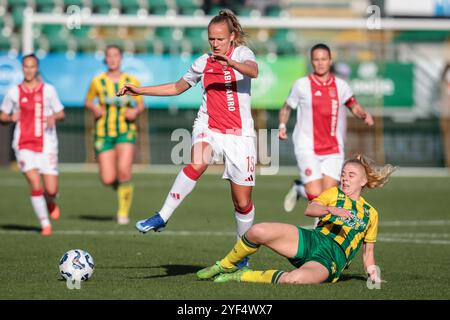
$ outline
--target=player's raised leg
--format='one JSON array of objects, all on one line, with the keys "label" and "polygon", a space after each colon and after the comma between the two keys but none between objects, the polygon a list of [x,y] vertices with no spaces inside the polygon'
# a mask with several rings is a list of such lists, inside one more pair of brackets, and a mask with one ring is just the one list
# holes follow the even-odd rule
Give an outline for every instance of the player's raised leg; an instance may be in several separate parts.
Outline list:
[{"label": "player's raised leg", "polygon": [[117,170],[118,184],[117,191],[118,201],[117,222],[120,224],[129,224],[129,213],[131,208],[133,196],[134,186],[132,182],[132,168],[135,151],[135,145],[131,143],[118,143],[115,148],[117,153]]},{"label": "player's raised leg", "polygon": [[44,174],[43,177],[45,194],[45,198],[49,215],[52,220],[58,220],[60,216],[60,209],[55,200],[58,193],[58,176],[54,174]]},{"label": "player's raised leg", "polygon": [[[342,167],[344,162],[344,158],[343,155],[332,155],[323,158],[321,162],[321,172],[323,173],[322,186],[322,192],[331,188],[338,186],[341,174]],[[318,225],[320,218],[315,218],[314,228]]]},{"label": "player's raised leg", "polygon": [[332,187],[334,187],[338,185],[338,181],[332,177],[325,175],[323,177],[322,183],[323,187],[322,185],[323,192],[324,191]]},{"label": "player's raised leg", "polygon": [[254,253],[263,245],[271,249],[279,254],[288,258],[294,257],[297,253],[295,248],[298,248],[299,237],[297,227],[288,224],[278,223],[261,223],[252,226],[240,240],[239,239],[233,248],[223,259],[212,266],[201,270],[197,272],[197,276],[201,279],[209,279],[219,274],[224,273],[224,275],[217,278],[217,282],[238,281],[243,274],[246,274],[245,281],[254,282],[272,282],[274,276],[278,277],[281,271],[277,270],[270,270],[266,272],[254,271],[247,269],[242,269],[236,272],[238,262]]},{"label": "player's raised leg", "polygon": [[[308,202],[318,196],[322,191],[322,174],[319,159],[313,154],[306,152],[296,151],[296,158],[300,176],[300,179],[294,181],[284,200],[284,209],[286,212],[290,212],[294,209],[299,198],[306,199]],[[293,145],[296,145],[295,141]]]},{"label": "player's raised leg", "polygon": [[284,202],[284,208],[286,212],[290,212],[294,209],[297,202],[300,197],[309,201],[315,198],[321,193],[322,185],[322,179],[314,180],[305,184],[299,179],[294,181],[292,186],[288,193],[285,197]]},{"label": "player's raised leg", "polygon": [[314,199],[323,191],[322,188],[322,179],[318,179],[307,183],[304,185],[305,193],[307,197],[306,199],[310,201]]},{"label": "player's raised leg", "polygon": [[[255,215],[255,208],[253,204],[251,196],[252,192],[252,186],[242,186],[230,181],[232,197],[233,202],[235,210],[236,228],[236,235],[238,240],[246,233],[253,224],[254,219]],[[242,268],[248,266],[248,257],[246,257],[237,264],[238,268]]]},{"label": "player's raised leg", "polygon": [[242,186],[230,181],[232,197],[233,202],[235,210],[236,225],[237,227],[236,233],[237,239],[240,239],[248,230],[252,225],[254,220],[255,212],[255,208],[253,204],[251,196],[253,187],[251,186]]},{"label": "player's raised leg", "polygon": [[49,219],[47,206],[44,195],[44,190],[41,181],[40,173],[37,169],[33,169],[25,172],[24,174],[29,184],[31,196],[31,201],[33,209],[37,217],[40,222],[41,228],[41,234],[44,236],[50,236],[52,231],[51,224]]},{"label": "player's raised leg", "polygon": [[212,158],[212,148],[208,142],[198,142],[192,146],[191,153],[191,163],[185,166],[178,174],[170,190],[160,211],[151,217],[145,220],[141,220],[136,223],[136,228],[141,232],[145,233],[151,230],[158,231],[162,231],[175,210],[194,188],[199,178],[207,168]]}]

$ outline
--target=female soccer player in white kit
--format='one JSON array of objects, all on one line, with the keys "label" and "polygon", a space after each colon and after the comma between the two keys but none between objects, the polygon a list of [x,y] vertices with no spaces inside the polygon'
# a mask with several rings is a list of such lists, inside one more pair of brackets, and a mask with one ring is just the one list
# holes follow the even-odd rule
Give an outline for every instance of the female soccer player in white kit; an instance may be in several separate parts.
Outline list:
[{"label": "female soccer player in white kit", "polygon": [[313,69],[313,73],[294,82],[288,97],[279,113],[279,138],[283,140],[287,139],[287,132],[286,125],[292,109],[297,109],[297,120],[293,134],[294,149],[300,174],[300,180],[296,180],[284,200],[284,209],[288,212],[293,210],[297,201],[300,196],[311,201],[325,190],[338,185],[340,174],[344,160],[344,143],[346,132],[346,107],[357,117],[362,120],[370,127],[374,124],[371,114],[364,110],[354,97],[352,91],[346,82],[332,74],[330,70],[333,63],[329,47],[324,44],[317,44],[311,50],[311,62]]},{"label": "female soccer player in white kit", "polygon": [[181,79],[174,83],[139,88],[131,85],[124,86],[118,94],[162,96],[178,95],[201,82],[203,89],[203,101],[194,124],[192,136],[191,162],[178,175],[169,193],[161,210],[149,219],[136,222],[137,230],[145,233],[151,230],[158,231],[165,227],[168,220],[184,198],[192,191],[196,183],[213,159],[225,158],[225,171],[222,177],[230,181],[232,197],[234,203],[238,237],[242,236],[252,225],[255,211],[251,198],[252,188],[255,184],[255,164],[256,158],[254,125],[251,113],[251,79],[258,77],[258,66],[253,52],[245,46],[243,30],[235,15],[229,10],[225,9],[212,19],[208,26],[208,37],[212,52],[203,55],[194,62],[189,70]]},{"label": "female soccer player in white kit", "polygon": [[46,236],[51,235],[52,229],[49,217],[56,221],[60,215],[60,209],[55,202],[55,198],[58,192],[58,143],[55,123],[65,118],[63,107],[53,86],[41,81],[39,75],[39,59],[33,54],[23,56],[22,63],[24,78],[22,83],[11,88],[7,91],[0,109],[0,121],[5,123],[16,122],[13,141],[13,146],[19,166],[27,179],[30,189],[32,206],[41,224],[41,235]]}]

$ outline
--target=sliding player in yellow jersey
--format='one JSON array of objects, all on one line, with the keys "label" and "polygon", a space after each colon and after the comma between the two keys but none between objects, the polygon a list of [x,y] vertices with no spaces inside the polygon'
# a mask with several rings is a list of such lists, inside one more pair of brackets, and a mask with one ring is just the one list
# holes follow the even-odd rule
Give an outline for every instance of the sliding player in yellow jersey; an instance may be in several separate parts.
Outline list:
[{"label": "sliding player in yellow jersey", "polygon": [[[318,226],[312,230],[308,230],[288,224],[278,223],[262,223],[252,226],[225,257],[212,266],[198,271],[197,276],[202,279],[209,279],[215,277],[214,282],[226,282],[230,281],[268,283],[305,284],[316,284],[324,282],[336,282],[347,265],[354,257],[359,248],[363,247],[363,258],[364,266],[372,281],[377,282],[382,281],[376,273],[374,251],[378,226],[378,213],[361,195],[362,190],[366,187],[370,189],[383,186],[395,168],[390,165],[379,167],[361,154],[354,158],[347,160],[344,164],[341,174],[341,188],[335,187],[328,189],[310,203],[305,211],[305,215],[320,218]],[[237,270],[236,263],[244,258],[256,252],[261,245],[265,246],[288,259],[298,269],[288,272],[277,270],[254,271],[247,268]]]},{"label": "sliding player in yellow jersey", "polygon": [[116,92],[126,84],[140,85],[139,81],[134,77],[120,70],[122,55],[122,50],[118,46],[112,45],[106,48],[105,55],[105,60],[108,70],[95,77],[92,81],[85,102],[86,108],[93,112],[95,119],[94,147],[99,167],[99,172],[102,183],[117,190],[118,200],[117,223],[122,224],[127,224],[133,196],[132,171],[132,165],[134,156],[137,130],[135,122],[140,113],[145,110],[141,96],[131,97],[127,96],[117,97]]}]

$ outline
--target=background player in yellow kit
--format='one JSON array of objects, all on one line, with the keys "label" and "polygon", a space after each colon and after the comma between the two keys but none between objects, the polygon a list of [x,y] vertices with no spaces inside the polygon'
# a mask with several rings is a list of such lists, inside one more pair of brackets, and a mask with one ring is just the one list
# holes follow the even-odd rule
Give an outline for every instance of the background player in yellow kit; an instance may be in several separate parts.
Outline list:
[{"label": "background player in yellow kit", "polygon": [[[102,183],[117,190],[118,200],[117,223],[122,224],[127,224],[133,195],[132,172],[132,167],[135,150],[137,128],[135,122],[140,113],[144,110],[143,98],[139,96],[131,97],[127,96],[117,97],[116,92],[126,84],[140,85],[139,81],[131,75],[121,71],[122,52],[118,46],[112,45],[105,49],[105,64],[109,67],[107,71],[98,75],[92,80],[85,102],[86,108],[92,111],[96,120],[95,127],[94,146],[99,168],[99,173]],[[97,98],[97,103],[93,102]]]},{"label": "background player in yellow kit", "polygon": [[[305,215],[320,218],[318,225],[315,229],[309,230],[283,223],[262,223],[252,226],[236,244],[226,257],[212,266],[198,271],[197,276],[202,279],[207,279],[215,277],[215,282],[226,282],[230,281],[247,282],[301,284],[315,284],[325,282],[336,282],[346,266],[354,257],[359,248],[363,246],[363,254],[364,266],[372,281],[379,282],[380,278],[376,273],[374,251],[378,226],[378,213],[361,195],[362,189],[380,187],[384,185],[395,168],[389,164],[379,168],[370,160],[360,154],[344,163],[341,175],[341,188],[333,187],[325,191],[311,202],[305,210]],[[256,252],[261,245],[268,247],[277,253],[288,258],[291,263],[298,268],[290,272],[286,272],[279,270],[255,271],[245,268],[238,271],[235,264],[243,258]]]}]

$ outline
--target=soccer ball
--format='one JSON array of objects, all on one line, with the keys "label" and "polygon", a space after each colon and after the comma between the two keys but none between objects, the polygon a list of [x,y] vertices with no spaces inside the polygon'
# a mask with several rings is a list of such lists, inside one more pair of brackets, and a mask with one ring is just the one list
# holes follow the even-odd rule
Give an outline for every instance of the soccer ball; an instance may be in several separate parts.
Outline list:
[{"label": "soccer ball", "polygon": [[66,280],[72,280],[85,281],[89,280],[92,276],[94,271],[94,262],[92,256],[86,251],[79,249],[75,249],[67,252],[61,257],[59,264],[59,270],[62,277]]}]

